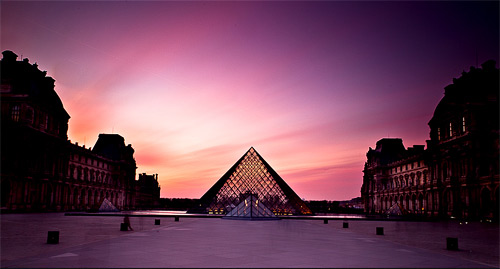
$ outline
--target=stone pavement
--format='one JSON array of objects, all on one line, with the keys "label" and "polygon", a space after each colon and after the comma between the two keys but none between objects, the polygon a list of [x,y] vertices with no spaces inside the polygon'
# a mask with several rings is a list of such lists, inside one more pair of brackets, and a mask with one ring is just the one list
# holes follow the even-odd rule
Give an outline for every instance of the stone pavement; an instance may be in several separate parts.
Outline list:
[{"label": "stone pavement", "polygon": [[[30,214],[1,214],[1,267],[57,268],[114,268],[133,267],[138,268],[196,267],[245,267],[249,268],[266,267],[301,267],[340,267],[373,268],[390,267],[423,268],[428,267],[457,268],[499,267],[499,224],[473,222],[465,224],[458,221],[420,222],[349,220],[349,229],[342,228],[344,220],[330,220],[327,225],[321,220],[300,220],[254,221],[196,218],[182,218],[176,223],[173,218],[161,218],[161,225],[154,225],[154,217],[130,217],[134,231],[119,231],[123,217],[85,216],[66,216],[62,213],[34,213]],[[51,230],[60,230],[60,242],[56,245],[47,244],[47,232]],[[446,250],[446,237],[458,237],[459,251]],[[384,227],[384,235],[375,235],[375,227]]]}]

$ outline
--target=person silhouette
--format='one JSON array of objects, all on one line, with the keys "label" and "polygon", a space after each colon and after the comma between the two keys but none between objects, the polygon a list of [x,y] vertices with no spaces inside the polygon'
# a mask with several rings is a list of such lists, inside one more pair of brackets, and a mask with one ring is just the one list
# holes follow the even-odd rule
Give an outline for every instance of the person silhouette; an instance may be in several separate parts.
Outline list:
[{"label": "person silhouette", "polygon": [[133,231],[133,228],[131,227],[130,220],[128,215],[125,215],[124,219],[124,223],[127,225],[127,229],[129,229]]}]

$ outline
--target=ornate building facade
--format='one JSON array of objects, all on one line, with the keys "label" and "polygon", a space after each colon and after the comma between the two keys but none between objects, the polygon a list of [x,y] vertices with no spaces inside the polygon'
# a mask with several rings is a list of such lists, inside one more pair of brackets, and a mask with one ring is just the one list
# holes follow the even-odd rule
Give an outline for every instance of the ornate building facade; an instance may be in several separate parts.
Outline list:
[{"label": "ornate building facade", "polygon": [[387,214],[395,212],[429,216],[444,216],[462,218],[488,218],[498,219],[499,207],[499,100],[499,71],[494,61],[486,61],[481,68],[471,68],[469,72],[464,72],[460,78],[453,79],[453,83],[445,88],[445,94],[437,106],[431,119],[428,124],[430,128],[430,140],[427,140],[427,149],[420,145],[405,149],[401,139],[382,139],[377,142],[376,149],[369,149],[364,169],[363,184],[361,190],[365,212]]},{"label": "ornate building facade", "polygon": [[[71,143],[67,135],[69,116],[54,89],[54,80],[38,69],[36,64],[30,64],[27,58],[17,62],[17,55],[10,51],[4,51],[1,63],[1,177],[1,208],[7,210],[24,210],[28,211],[49,210],[61,211],[72,210],[96,210],[105,199],[110,200],[119,209],[134,209],[138,198],[143,196],[135,178],[136,170],[136,163],[133,155],[134,151],[131,145],[125,145],[124,138],[117,134],[100,134],[93,149]],[[159,198],[159,191],[154,193]]]}]

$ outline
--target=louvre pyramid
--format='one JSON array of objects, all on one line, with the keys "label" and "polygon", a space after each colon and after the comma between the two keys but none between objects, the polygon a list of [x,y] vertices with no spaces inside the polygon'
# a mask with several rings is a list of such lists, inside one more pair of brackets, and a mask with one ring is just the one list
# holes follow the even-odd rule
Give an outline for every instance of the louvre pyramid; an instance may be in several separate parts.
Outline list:
[{"label": "louvre pyramid", "polygon": [[253,194],[249,194],[246,199],[242,201],[239,205],[232,209],[230,212],[226,214],[225,218],[240,219],[278,219],[276,215],[262,203],[259,201],[257,196]]},{"label": "louvre pyramid", "polygon": [[204,195],[200,199],[199,205],[187,211],[190,213],[203,213],[225,215],[232,211],[236,208],[249,197],[253,197],[269,210],[275,215],[312,215],[311,211],[303,201],[298,196],[258,153],[252,146]]}]

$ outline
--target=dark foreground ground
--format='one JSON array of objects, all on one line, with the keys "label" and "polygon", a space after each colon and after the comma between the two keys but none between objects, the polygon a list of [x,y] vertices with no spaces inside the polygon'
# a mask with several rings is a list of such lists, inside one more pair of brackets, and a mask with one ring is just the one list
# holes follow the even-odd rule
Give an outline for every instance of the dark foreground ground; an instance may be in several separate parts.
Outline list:
[{"label": "dark foreground ground", "polygon": [[[499,267],[499,223],[466,223],[457,221],[423,222],[349,220],[349,228],[343,228],[343,220],[330,220],[327,225],[321,220],[303,220],[251,221],[198,218],[182,218],[177,222],[172,218],[161,218],[160,225],[155,225],[155,217],[131,217],[131,224],[135,231],[119,231],[123,217],[85,216],[66,216],[62,213],[34,213],[30,214],[1,214],[1,267],[39,267],[52,268],[56,267],[101,268],[132,267],[149,268],[184,267],[307,267],[367,267],[458,268]],[[446,249],[446,237],[458,237],[459,251],[451,251]],[[59,244],[47,244],[47,233],[54,230],[60,231]],[[384,227],[384,235],[376,235],[376,227]]]}]

